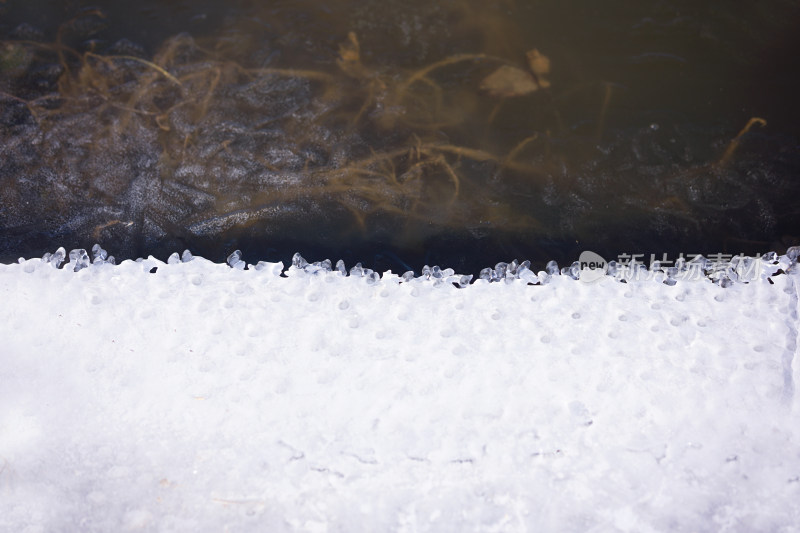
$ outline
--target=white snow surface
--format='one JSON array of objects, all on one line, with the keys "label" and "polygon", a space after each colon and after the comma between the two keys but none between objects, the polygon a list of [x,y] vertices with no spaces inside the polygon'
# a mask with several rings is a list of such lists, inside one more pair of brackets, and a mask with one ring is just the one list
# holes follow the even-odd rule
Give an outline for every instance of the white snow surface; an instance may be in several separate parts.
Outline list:
[{"label": "white snow surface", "polygon": [[798,273],[723,287],[708,281],[680,282],[673,287],[652,280],[621,283],[609,277],[590,284],[557,275],[547,285],[478,281],[463,289],[422,279],[405,282],[388,272],[377,283],[332,272],[313,275],[278,264],[245,271],[205,260],[168,264],[152,259],[92,266],[76,272],[35,259],[0,267],[0,531],[352,532],[575,531],[800,531],[800,418],[798,344]]}]

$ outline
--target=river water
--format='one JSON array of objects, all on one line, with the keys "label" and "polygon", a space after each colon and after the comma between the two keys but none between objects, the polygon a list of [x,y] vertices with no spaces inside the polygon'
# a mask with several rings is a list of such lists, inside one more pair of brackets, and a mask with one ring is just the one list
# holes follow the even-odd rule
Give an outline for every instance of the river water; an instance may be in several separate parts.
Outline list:
[{"label": "river water", "polygon": [[427,1],[140,1],[134,4],[105,1],[4,0],[0,10],[0,261],[39,255],[58,246],[87,248],[96,242],[121,259],[184,250],[219,261],[238,248],[248,261],[287,259],[296,251],[317,260],[329,257],[397,271],[433,263],[471,272],[501,260],[571,261],[588,248],[610,259],[629,254],[754,254],[798,244],[800,171],[797,49],[800,5],[797,1],[735,2],[729,0],[624,2],[479,0]]}]

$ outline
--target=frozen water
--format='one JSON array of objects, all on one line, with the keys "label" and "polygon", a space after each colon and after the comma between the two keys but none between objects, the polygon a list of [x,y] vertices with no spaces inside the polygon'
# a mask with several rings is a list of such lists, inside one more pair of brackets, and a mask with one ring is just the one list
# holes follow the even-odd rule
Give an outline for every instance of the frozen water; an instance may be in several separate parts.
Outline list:
[{"label": "frozen water", "polygon": [[102,248],[99,244],[95,244],[92,248],[93,260],[92,262],[101,264],[108,259],[108,255],[107,251]]},{"label": "frozen water", "polygon": [[42,261],[48,263],[55,268],[60,268],[66,256],[66,252],[63,247],[59,247],[56,252],[52,254],[48,252],[42,257]]},{"label": "frozen water", "polygon": [[472,280],[473,279],[473,275],[462,275],[464,276],[460,276],[457,283],[460,288],[464,288],[468,286]]},{"label": "frozen water", "polygon": [[538,276],[531,271],[527,266],[521,266],[518,271],[518,277],[525,282],[531,284],[539,284],[539,280]]},{"label": "frozen water", "polygon": [[89,256],[85,249],[72,249],[69,254],[69,258],[70,264],[75,272],[80,270],[89,266],[90,262]]},{"label": "frozen water", "polygon": [[785,255],[756,278],[681,279],[672,287],[660,282],[679,278],[680,267],[638,271],[621,283],[611,274],[589,283],[511,263],[474,283],[447,268],[430,267],[430,276],[379,274],[356,264],[352,276],[343,276],[344,263],[294,261],[283,277],[284,264],[263,262],[244,270],[196,257],[191,261],[144,259],[115,266],[88,263],[76,271],[86,252],[77,249],[63,269],[64,251],[0,268],[0,309],[3,337],[0,361],[0,531],[797,531],[800,517],[800,402],[798,395],[798,275]]},{"label": "frozen water", "polygon": [[235,269],[242,270],[246,268],[246,262],[241,259],[242,255],[241,250],[236,250],[229,255],[226,262],[230,267]]},{"label": "frozen water", "polygon": [[350,271],[350,276],[355,277],[362,277],[366,275],[366,271],[362,266],[360,262],[359,261]]},{"label": "frozen water", "polygon": [[580,262],[575,261],[568,267],[563,267],[561,270],[561,275],[569,277],[574,280],[579,279],[580,275]]},{"label": "frozen water", "polygon": [[301,269],[305,268],[309,263],[304,259],[300,253],[295,253],[292,259],[292,265],[294,268]]}]

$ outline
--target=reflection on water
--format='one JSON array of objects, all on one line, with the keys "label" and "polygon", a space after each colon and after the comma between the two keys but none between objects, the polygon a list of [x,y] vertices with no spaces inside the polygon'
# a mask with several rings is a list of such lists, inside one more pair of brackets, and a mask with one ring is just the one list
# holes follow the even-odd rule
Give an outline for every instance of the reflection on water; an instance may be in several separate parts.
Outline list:
[{"label": "reflection on water", "polygon": [[165,255],[184,248],[217,260],[239,247],[250,260],[284,258],[299,249],[309,257],[342,256],[388,269],[425,262],[472,269],[507,258],[572,260],[587,247],[609,256],[635,252],[752,252],[785,247],[797,233],[798,154],[797,111],[789,98],[800,88],[794,70],[783,64],[799,6],[789,1],[732,8],[726,2],[704,8],[681,2],[642,2],[624,9],[587,2],[444,1],[436,2],[247,2],[142,2],[135,10],[111,4],[7,1],[1,4],[0,47],[0,260],[40,254],[59,245],[86,247],[97,241],[118,256]]}]

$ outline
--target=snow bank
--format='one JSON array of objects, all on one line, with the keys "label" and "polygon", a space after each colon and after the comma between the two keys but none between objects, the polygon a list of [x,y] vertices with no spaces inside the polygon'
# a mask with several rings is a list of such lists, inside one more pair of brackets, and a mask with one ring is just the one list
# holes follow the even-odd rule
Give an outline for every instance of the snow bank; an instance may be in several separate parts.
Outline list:
[{"label": "snow bank", "polygon": [[344,276],[335,271],[312,274],[273,263],[245,270],[205,261],[149,260],[58,269],[38,259],[0,267],[0,531],[538,531],[799,531],[800,519],[800,417],[798,347],[798,275],[784,263],[786,273],[724,287],[707,281],[664,283],[631,280],[623,284],[607,276],[591,284],[556,275],[545,285],[478,280],[463,290],[435,280]]}]

